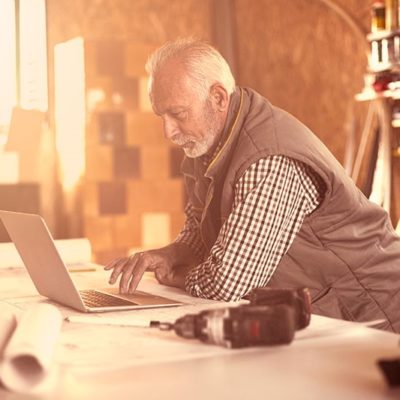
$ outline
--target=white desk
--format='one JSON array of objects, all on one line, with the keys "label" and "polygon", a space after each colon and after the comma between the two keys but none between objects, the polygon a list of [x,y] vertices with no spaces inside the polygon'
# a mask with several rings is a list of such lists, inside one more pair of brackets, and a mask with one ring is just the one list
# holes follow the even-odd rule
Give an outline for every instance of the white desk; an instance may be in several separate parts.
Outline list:
[{"label": "white desk", "polygon": [[[231,350],[179,338],[174,333],[138,328],[101,325],[64,323],[56,351],[54,372],[51,379],[30,396],[14,394],[0,388],[0,399],[11,400],[22,398],[71,400],[88,399],[208,399],[294,399],[317,400],[360,399],[365,400],[400,399],[400,390],[388,389],[376,363],[379,358],[400,357],[399,336],[346,322],[313,316],[310,327],[297,333],[294,342],[287,346],[251,348],[242,350]],[[34,302],[46,301],[38,295],[24,269],[0,270],[0,301],[22,310]],[[93,318],[116,318],[128,321],[146,318],[174,320],[178,316],[194,310],[193,306],[169,309],[147,310],[92,315]],[[100,270],[95,272],[74,273],[73,277],[80,287],[104,287],[109,273]],[[159,286],[150,278],[141,283],[142,287],[183,300],[199,303],[198,307],[210,307],[211,302],[194,299],[177,290]],[[79,314],[65,307],[59,307],[64,316]]]}]

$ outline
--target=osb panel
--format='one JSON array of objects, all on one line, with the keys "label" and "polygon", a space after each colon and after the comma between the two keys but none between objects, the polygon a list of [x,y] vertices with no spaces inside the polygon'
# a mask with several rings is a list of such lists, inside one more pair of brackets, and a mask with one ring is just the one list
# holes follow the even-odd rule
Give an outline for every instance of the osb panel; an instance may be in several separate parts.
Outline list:
[{"label": "osb panel", "polygon": [[[49,118],[50,126],[54,129],[53,96],[54,88],[53,78],[54,72],[53,54],[55,44],[65,41],[78,36],[83,37],[85,41],[110,40],[120,40],[146,46],[159,46],[167,40],[190,35],[208,40],[211,40],[211,31],[210,5],[212,0],[167,0],[46,0],[47,14],[48,44],[49,64],[49,103],[50,109]],[[95,71],[95,64],[93,61],[88,67],[87,73]],[[90,48],[88,54],[94,54],[96,49]]]},{"label": "osb panel", "polygon": [[[93,251],[93,254],[94,262],[99,264],[102,265],[106,265],[112,261],[118,258],[127,256],[128,254],[128,249],[126,248],[117,248],[113,247],[112,249],[106,250],[102,250],[104,249]],[[107,273],[106,277],[107,276],[111,275],[111,273]],[[116,284],[115,287],[118,287],[118,284]]]},{"label": "osb panel", "polygon": [[[274,104],[292,113],[312,129],[325,143],[342,162],[345,143],[345,124],[348,113],[354,101],[354,95],[363,88],[363,77],[367,64],[367,46],[363,30],[368,28],[368,9],[361,6],[359,0],[336,2],[349,13],[341,14],[326,5],[335,1],[283,0],[261,0],[255,1],[235,0],[237,35],[237,53],[240,84],[252,87],[264,95]],[[360,29],[357,34],[357,29],[349,20],[353,20]]]},{"label": "osb panel", "polygon": [[54,44],[76,36],[82,36],[86,39],[100,39],[98,38],[132,40],[138,43],[159,44],[178,36],[184,36],[189,34],[209,39],[210,25],[210,0],[167,0],[47,0],[47,15],[49,34],[49,44],[51,48]]},{"label": "osb panel", "polygon": [[129,111],[126,116],[127,132],[126,144],[135,146],[136,145],[142,146],[147,145],[162,145],[169,146],[168,141],[163,136],[162,120],[153,113],[147,112],[131,112]]},{"label": "osb panel", "polygon": [[114,244],[116,248],[123,248],[140,247],[142,238],[141,225],[141,214],[129,214],[131,215],[115,216],[113,219],[113,230]]},{"label": "osb panel", "polygon": [[141,148],[142,154],[141,163],[142,179],[147,180],[151,180],[168,179],[171,175],[170,167],[169,158],[170,149],[165,146],[144,146]]},{"label": "osb panel", "polygon": [[83,205],[83,215],[90,217],[95,217],[99,215],[99,207],[98,202],[99,198],[98,193],[98,187],[97,183],[91,182],[86,181],[83,187],[83,197],[82,201]]},{"label": "osb panel", "polygon": [[112,147],[105,145],[100,145],[96,146],[91,146],[90,148],[86,148],[86,164],[85,177],[88,182],[106,181],[110,181],[114,178],[113,175],[113,156]]},{"label": "osb panel", "polygon": [[113,239],[113,233],[112,229],[113,225],[113,217],[84,217],[84,236],[88,238],[91,244],[92,249],[94,252],[107,250],[111,250],[115,247]]},{"label": "osb panel", "polygon": [[169,213],[162,212],[152,213],[154,212],[147,213],[142,213],[142,218],[141,222],[142,228],[142,245],[144,249],[159,248],[168,245],[171,241],[170,232],[170,228],[171,222]]},{"label": "osb panel", "polygon": [[184,206],[183,201],[183,184],[181,179],[167,179],[169,180],[151,181],[128,181],[128,213],[131,214],[147,212],[181,212]]},{"label": "osb panel", "polygon": [[372,1],[368,0],[319,0],[324,6],[331,8],[332,12],[336,5],[338,7],[348,14],[348,17],[352,18],[359,26],[363,31],[368,32],[370,29],[370,25],[371,5]]},{"label": "osb panel", "polygon": [[125,47],[124,71],[125,75],[130,76],[146,76],[145,65],[148,57],[156,48],[156,46],[152,46],[146,45],[140,43],[132,42],[128,42]]}]

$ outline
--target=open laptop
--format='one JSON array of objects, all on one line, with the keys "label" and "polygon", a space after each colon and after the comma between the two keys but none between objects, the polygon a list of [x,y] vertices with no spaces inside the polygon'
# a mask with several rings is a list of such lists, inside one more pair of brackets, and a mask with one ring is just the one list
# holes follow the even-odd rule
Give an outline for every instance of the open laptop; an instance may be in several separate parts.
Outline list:
[{"label": "open laptop", "polygon": [[174,306],[183,304],[173,300],[141,291],[136,291],[130,295],[121,295],[113,288],[103,290],[90,289],[78,291],[56,247],[50,232],[44,220],[40,215],[5,211],[0,210],[0,217],[9,235],[20,255],[36,288],[41,295],[62,304],[83,312],[98,312]]}]

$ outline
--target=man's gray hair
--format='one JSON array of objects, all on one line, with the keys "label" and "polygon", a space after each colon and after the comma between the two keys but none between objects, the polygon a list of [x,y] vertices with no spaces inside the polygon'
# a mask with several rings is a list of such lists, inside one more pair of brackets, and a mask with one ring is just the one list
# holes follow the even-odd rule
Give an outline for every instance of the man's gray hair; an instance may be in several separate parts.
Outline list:
[{"label": "man's gray hair", "polygon": [[199,95],[204,99],[208,97],[211,86],[216,83],[221,84],[227,91],[229,95],[235,90],[235,80],[227,62],[219,52],[212,46],[205,42],[190,38],[184,38],[172,42],[168,42],[151,54],[145,66],[146,70],[150,77],[150,84],[157,72],[171,59],[181,59],[187,68],[187,73],[197,90]]}]

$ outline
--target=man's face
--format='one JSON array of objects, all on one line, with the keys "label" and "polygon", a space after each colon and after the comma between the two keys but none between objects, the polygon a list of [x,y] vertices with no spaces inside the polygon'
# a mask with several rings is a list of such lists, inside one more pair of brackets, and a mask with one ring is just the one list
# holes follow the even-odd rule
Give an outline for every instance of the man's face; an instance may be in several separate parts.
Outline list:
[{"label": "man's face", "polygon": [[208,152],[217,139],[223,127],[224,120],[217,110],[209,96],[204,100],[200,98],[191,84],[190,79],[186,76],[183,66],[174,62],[173,65],[166,65],[154,78],[151,85],[150,96],[154,112],[162,118],[165,137],[175,144],[179,145],[184,151],[187,157],[196,158]]}]

